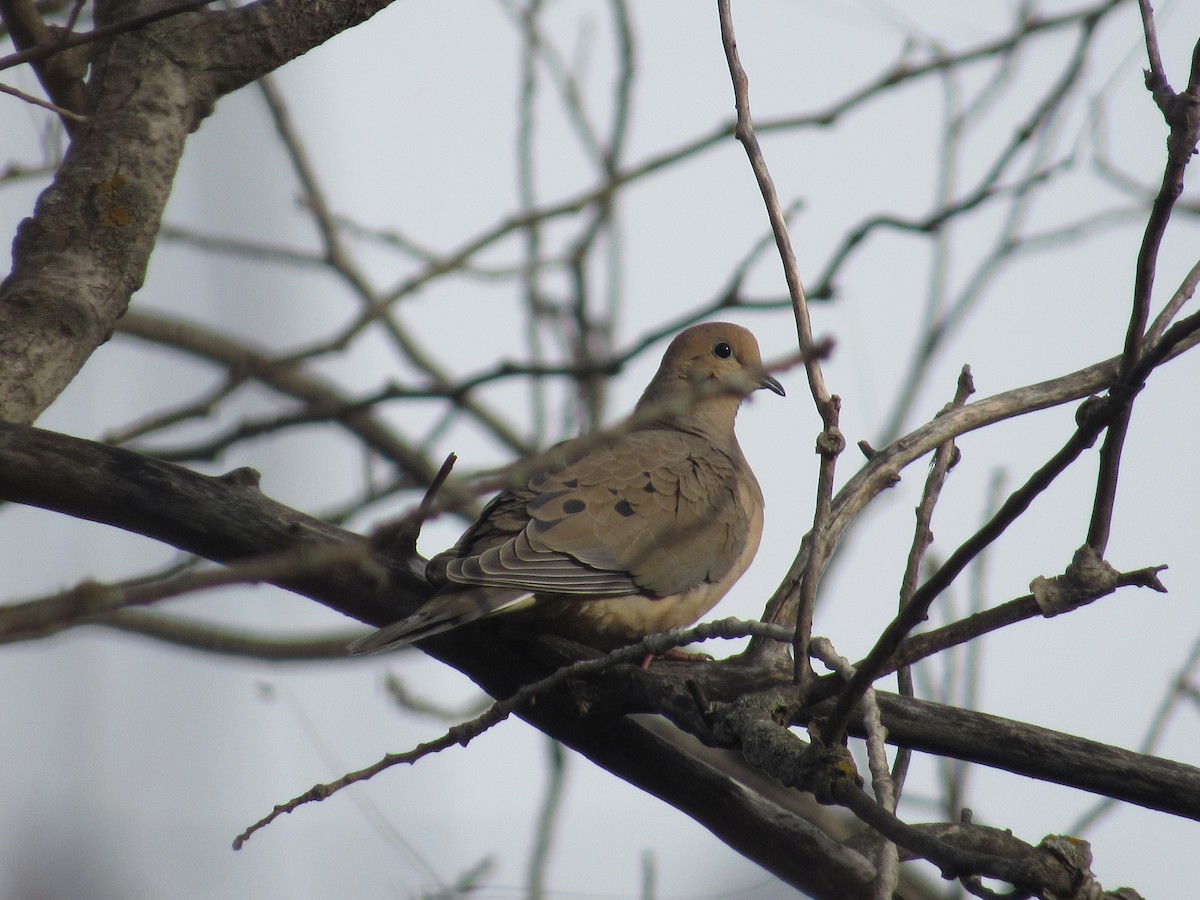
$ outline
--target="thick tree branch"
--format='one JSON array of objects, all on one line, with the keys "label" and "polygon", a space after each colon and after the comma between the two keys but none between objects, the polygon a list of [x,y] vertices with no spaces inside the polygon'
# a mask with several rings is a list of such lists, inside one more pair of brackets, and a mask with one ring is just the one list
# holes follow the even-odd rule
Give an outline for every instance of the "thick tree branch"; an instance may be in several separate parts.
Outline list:
[{"label": "thick tree branch", "polygon": [[[243,468],[220,477],[205,476],[129,451],[29,428],[0,424],[0,499],[30,504],[139,533],[216,562],[229,562],[291,549],[304,544],[319,546],[365,539],[297,512],[264,496],[257,487],[257,473]],[[370,567],[331,567],[296,578],[270,579],[274,583],[296,590],[302,582],[305,591],[333,598],[339,611],[377,626],[392,620],[406,603],[410,607],[430,592],[420,560],[411,560],[405,569],[375,551]],[[392,580],[384,584],[368,570],[381,565]]]},{"label": "thick tree branch", "polygon": [[[318,546],[363,539],[289,509],[263,496],[247,474],[211,478],[123,450],[20,426],[0,425],[0,499],[26,503],[131,530],[221,562],[312,544]],[[611,741],[611,725],[576,721],[582,713],[599,721],[637,710],[661,713],[691,732],[710,732],[698,696],[720,704],[791,685],[791,662],[769,657],[757,666],[736,659],[723,664],[661,663],[648,672],[634,666],[618,666],[585,685],[573,682],[521,715],[625,779],[665,796],[724,837],[724,824],[708,817],[724,815],[731,798],[688,798],[685,785],[669,785],[667,773],[689,764],[679,760],[642,758],[634,765]],[[1074,786],[1200,820],[1200,770],[1001,719],[882,693],[878,694],[891,741],[923,751],[940,753]],[[279,584],[376,626],[393,620],[427,593],[420,558],[394,559],[375,551],[368,569],[347,566],[277,580]],[[513,634],[511,641],[496,640],[492,629],[465,629],[429,643],[424,649],[468,674],[495,697],[511,696],[520,687],[579,657],[580,648],[566,641]],[[827,715],[834,701],[829,700],[804,714]],[[1102,760],[1104,773],[1078,762],[1088,757]],[[796,824],[762,822],[760,828],[791,830]],[[371,571],[381,567],[392,576],[386,586]],[[738,850],[755,840],[748,834],[739,839]],[[760,854],[752,857],[776,871]]]},{"label": "thick tree branch", "polygon": [[[0,421],[33,422],[71,380],[91,354],[109,335],[143,279],[186,139],[221,97],[379,11],[387,2],[306,2],[275,0],[230,12],[181,14],[97,44],[87,89],[92,118],[76,133],[52,184],[41,195],[33,216],[22,223],[14,243],[13,268],[0,287]],[[97,20],[107,24],[146,12],[135,0],[112,0],[97,5]]]}]

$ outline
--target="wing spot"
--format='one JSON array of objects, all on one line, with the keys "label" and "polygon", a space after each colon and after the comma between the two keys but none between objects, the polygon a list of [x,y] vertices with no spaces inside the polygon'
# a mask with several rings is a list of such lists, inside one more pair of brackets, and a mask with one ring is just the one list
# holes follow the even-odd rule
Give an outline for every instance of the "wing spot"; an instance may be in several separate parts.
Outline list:
[{"label": "wing spot", "polygon": [[635,510],[627,500],[623,499],[614,504],[614,508],[617,513],[626,518],[631,517],[635,514]]},{"label": "wing spot", "polygon": [[586,504],[584,501],[577,499],[571,499],[564,502],[563,507],[563,511],[567,514],[577,514],[583,512],[586,508]]}]

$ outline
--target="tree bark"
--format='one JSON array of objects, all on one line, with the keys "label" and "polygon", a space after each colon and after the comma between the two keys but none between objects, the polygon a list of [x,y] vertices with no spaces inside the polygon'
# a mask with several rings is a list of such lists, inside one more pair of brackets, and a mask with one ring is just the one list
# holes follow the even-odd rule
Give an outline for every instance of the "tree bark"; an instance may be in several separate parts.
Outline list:
[{"label": "tree bark", "polygon": [[[54,180],[39,198],[33,216],[21,223],[13,247],[13,269],[0,286],[0,421],[32,423],[75,376],[94,350],[107,340],[143,280],[187,137],[211,112],[217,100],[366,19],[391,1],[273,0],[230,11],[185,13],[96,43],[86,92],[88,123],[77,128]],[[164,5],[126,0],[101,0],[95,5],[98,24],[119,22]]]}]

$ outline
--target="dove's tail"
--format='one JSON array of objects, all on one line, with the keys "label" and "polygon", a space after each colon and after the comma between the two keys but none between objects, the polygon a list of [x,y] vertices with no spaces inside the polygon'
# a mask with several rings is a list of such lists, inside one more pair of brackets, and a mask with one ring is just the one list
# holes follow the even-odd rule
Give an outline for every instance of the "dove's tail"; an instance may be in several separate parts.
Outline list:
[{"label": "dove's tail", "polygon": [[524,607],[533,596],[528,590],[467,587],[435,595],[412,615],[356,640],[347,646],[350,655],[360,655],[380,652],[396,646],[405,645],[458,627],[492,614]]}]

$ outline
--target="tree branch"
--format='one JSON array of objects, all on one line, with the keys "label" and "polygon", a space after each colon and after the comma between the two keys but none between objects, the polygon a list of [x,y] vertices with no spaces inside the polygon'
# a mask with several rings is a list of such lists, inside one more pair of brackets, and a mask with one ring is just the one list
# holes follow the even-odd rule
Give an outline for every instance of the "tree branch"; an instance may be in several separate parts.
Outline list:
[{"label": "tree branch", "polygon": [[[171,6],[172,16],[98,44],[87,89],[94,102],[89,126],[79,129],[52,183],[42,194],[32,217],[22,222],[13,245],[13,268],[0,287],[0,421],[32,423],[79,371],[96,347],[107,339],[144,277],[186,138],[211,111],[217,99],[372,15],[387,2],[265,0],[232,12],[179,13]],[[135,0],[111,0],[98,4],[97,20],[120,21],[143,11]]]},{"label": "tree branch", "polygon": [[[719,703],[791,685],[790,663],[661,664],[647,672],[626,664],[581,681],[573,678],[521,710],[522,717],[624,779],[655,794],[700,821],[733,848],[817,897],[867,897],[875,871],[857,854],[848,855],[797,816],[788,813],[627,717],[626,712],[655,711],[704,736],[710,733],[697,697],[707,696]],[[264,497],[246,474],[212,479],[120,449],[18,426],[0,425],[0,497],[126,528],[218,560],[238,559],[311,542],[315,547],[363,539],[290,510]],[[878,693],[890,741],[1105,793],[1165,811],[1200,819],[1200,770],[1017,723]],[[463,629],[427,642],[423,649],[468,674],[493,696],[506,697],[587,652],[570,642],[515,633],[497,641],[498,625]],[[372,562],[392,575],[387,585],[358,567],[341,567],[280,579],[279,584],[375,625],[391,621],[429,590],[420,577],[420,560],[388,558],[372,548]],[[827,715],[833,701],[825,701],[813,714]]]}]

